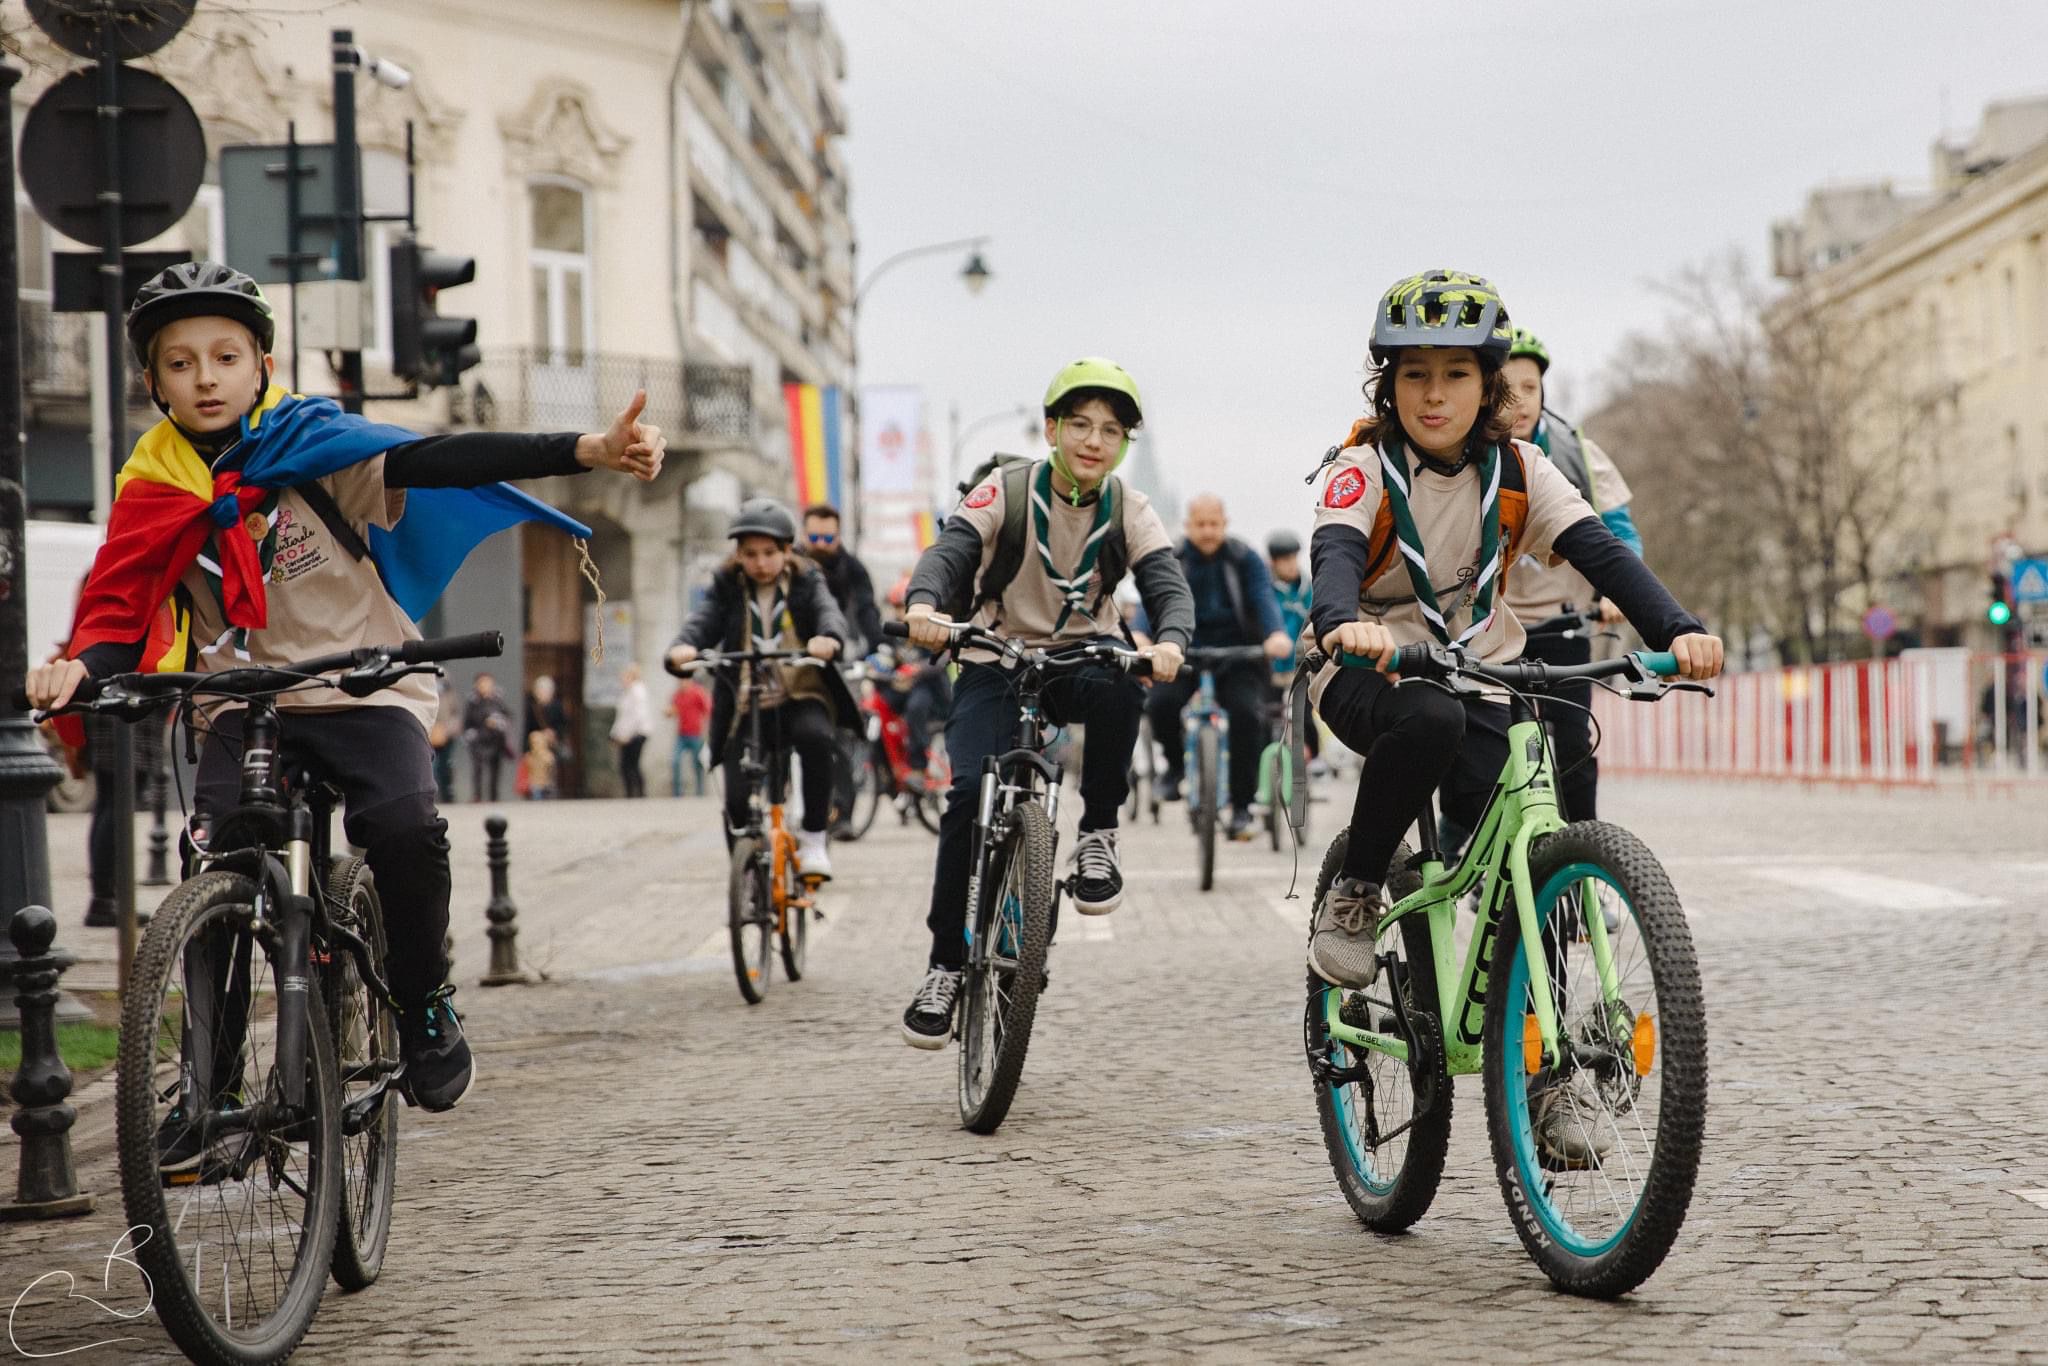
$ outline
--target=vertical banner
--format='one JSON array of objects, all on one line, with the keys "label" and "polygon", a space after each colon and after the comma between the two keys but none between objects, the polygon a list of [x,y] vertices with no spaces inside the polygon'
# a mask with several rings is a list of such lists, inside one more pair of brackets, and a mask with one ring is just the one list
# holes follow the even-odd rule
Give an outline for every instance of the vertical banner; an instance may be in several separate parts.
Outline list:
[{"label": "vertical banner", "polygon": [[844,489],[843,426],[841,391],[837,388],[787,382],[784,391],[797,508],[821,502],[842,505]]},{"label": "vertical banner", "polygon": [[936,519],[930,510],[922,510],[913,514],[912,523],[915,548],[920,553],[931,546],[936,540]]},{"label": "vertical banner", "polygon": [[922,389],[914,386],[879,385],[862,387],[861,394],[863,418],[860,457],[864,497],[871,494],[911,494],[919,491],[919,446],[924,430],[924,402]]}]

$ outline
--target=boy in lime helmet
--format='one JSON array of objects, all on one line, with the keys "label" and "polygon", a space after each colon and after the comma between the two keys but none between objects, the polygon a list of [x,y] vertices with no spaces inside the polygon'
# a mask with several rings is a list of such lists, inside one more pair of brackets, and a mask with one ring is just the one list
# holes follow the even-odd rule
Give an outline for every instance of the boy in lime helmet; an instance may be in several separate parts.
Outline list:
[{"label": "boy in lime helmet", "polygon": [[[1544,384],[1551,355],[1530,330],[1515,327],[1503,373],[1516,404],[1512,437],[1540,449],[1567,478],[1622,543],[1641,556],[1643,543],[1632,519],[1630,488],[1604,450],[1547,406]],[[1558,686],[1552,694],[1564,704],[1546,709],[1553,734],[1565,812],[1571,820],[1596,819],[1598,769],[1591,742],[1592,683],[1581,680]],[[1568,564],[1546,565],[1524,555],[1507,582],[1506,603],[1526,627],[1556,616],[1568,605],[1591,609],[1597,600],[1602,620],[1613,624],[1623,617],[1613,599],[1600,598],[1586,578]],[[1564,666],[1591,660],[1591,641],[1582,633],[1570,637],[1550,633],[1530,635],[1524,657]]]},{"label": "boy in lime helmet", "polygon": [[[1144,494],[1113,475],[1143,417],[1137,385],[1121,365],[1086,357],[1060,369],[1047,389],[1043,404],[1046,456],[995,468],[965,496],[914,570],[905,599],[911,639],[936,651],[950,643],[942,604],[983,628],[1038,649],[1120,636],[1121,626],[1113,590],[1128,571],[1153,624],[1152,671],[1156,679],[1171,680],[1194,629],[1194,604],[1168,533]],[[949,1038],[965,952],[965,921],[975,803],[984,757],[1007,750],[1019,714],[1005,671],[989,652],[964,649],[945,737],[953,781],[941,827],[928,925],[933,935],[928,970],[902,1020],[905,1041],[924,1050],[943,1048]],[[1087,726],[1080,787],[1083,803],[1071,880],[1076,909],[1084,914],[1105,914],[1119,906],[1124,888],[1115,837],[1142,708],[1142,690],[1129,675],[1102,667],[1064,673],[1046,688],[1042,704],[1054,724]]]}]

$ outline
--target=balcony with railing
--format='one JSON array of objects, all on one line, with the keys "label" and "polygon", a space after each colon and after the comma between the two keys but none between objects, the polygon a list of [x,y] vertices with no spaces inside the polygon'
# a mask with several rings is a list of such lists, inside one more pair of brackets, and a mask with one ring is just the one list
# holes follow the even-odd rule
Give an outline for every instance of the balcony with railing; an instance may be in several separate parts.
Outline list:
[{"label": "balcony with railing", "polygon": [[482,363],[467,376],[455,415],[463,423],[494,430],[602,430],[627,406],[636,390],[645,388],[648,396],[642,420],[660,426],[673,446],[751,445],[755,435],[751,371],[746,366],[598,353],[553,352],[534,348],[505,348],[488,350]]}]

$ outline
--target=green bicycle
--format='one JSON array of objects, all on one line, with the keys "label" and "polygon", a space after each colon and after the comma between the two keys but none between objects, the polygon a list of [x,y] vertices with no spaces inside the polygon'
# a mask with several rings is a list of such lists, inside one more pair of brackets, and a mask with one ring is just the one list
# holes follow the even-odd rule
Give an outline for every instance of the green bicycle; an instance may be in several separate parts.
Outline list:
[{"label": "green bicycle", "polygon": [[[1430,809],[1418,821],[1420,856],[1398,850],[1388,880],[1379,975],[1366,991],[1342,990],[1309,975],[1303,1036],[1326,1148],[1344,1195],[1361,1222],[1382,1234],[1405,1230],[1424,1214],[1437,1189],[1447,1156],[1455,1076],[1482,1072],[1490,1145],[1509,1214],[1528,1253],[1558,1287],[1588,1297],[1618,1297],[1647,1280],[1671,1248],[1685,1217],[1699,1164],[1707,1100],[1706,1025],[1697,965],[1683,909],[1661,865],[1639,838],[1605,822],[1563,823],[1537,700],[1557,683],[1574,678],[1626,680],[1625,696],[1647,701],[1704,684],[1677,681],[1673,655],[1644,652],[1584,665],[1480,664],[1456,649],[1408,646],[1390,667],[1410,686],[1444,686],[1469,695],[1485,681],[1510,690],[1509,757],[1463,859],[1447,869]],[[1476,888],[1481,910],[1459,973],[1453,959],[1458,902]],[[1340,833],[1324,860],[1315,894],[1318,906],[1341,868],[1347,836]]]}]

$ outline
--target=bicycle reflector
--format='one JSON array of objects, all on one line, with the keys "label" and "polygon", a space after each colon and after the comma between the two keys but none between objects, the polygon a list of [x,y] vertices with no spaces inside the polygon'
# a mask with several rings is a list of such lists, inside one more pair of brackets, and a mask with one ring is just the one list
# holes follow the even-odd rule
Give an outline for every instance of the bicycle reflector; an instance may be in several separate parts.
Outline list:
[{"label": "bicycle reflector", "polygon": [[1530,1075],[1535,1075],[1541,1070],[1543,1061],[1543,1047],[1539,1024],[1535,1015],[1531,1013],[1524,1016],[1523,1056],[1526,1071]]},{"label": "bicycle reflector", "polygon": [[1637,1077],[1647,1076],[1653,1067],[1656,1048],[1656,1029],[1651,1014],[1645,1013],[1637,1016],[1632,1032],[1631,1049]]}]

